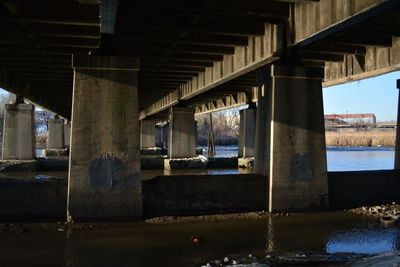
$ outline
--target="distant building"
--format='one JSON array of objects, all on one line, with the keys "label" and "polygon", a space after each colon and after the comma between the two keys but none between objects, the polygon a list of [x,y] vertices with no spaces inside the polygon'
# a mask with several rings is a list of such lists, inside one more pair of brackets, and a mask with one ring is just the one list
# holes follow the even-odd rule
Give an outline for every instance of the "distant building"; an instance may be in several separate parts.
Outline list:
[{"label": "distant building", "polygon": [[327,114],[324,116],[325,122],[325,126],[327,129],[332,128],[376,128],[377,124],[376,123],[376,118],[375,114],[371,113],[367,113],[365,114]]}]

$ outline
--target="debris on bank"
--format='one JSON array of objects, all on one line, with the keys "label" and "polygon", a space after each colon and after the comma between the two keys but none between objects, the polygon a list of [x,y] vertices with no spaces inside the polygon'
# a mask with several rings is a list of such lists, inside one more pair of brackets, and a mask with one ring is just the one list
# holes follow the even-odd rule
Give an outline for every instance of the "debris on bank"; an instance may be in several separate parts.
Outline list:
[{"label": "debris on bank", "polygon": [[266,218],[270,213],[263,211],[259,212],[236,213],[228,214],[202,215],[198,216],[166,216],[160,217],[150,218],[146,220],[147,223],[156,224],[182,223],[193,222],[208,222],[223,221],[236,219],[240,220],[245,219],[259,219]]},{"label": "debris on bank", "polygon": [[381,222],[385,224],[393,224],[398,222],[400,218],[400,205],[394,202],[391,204],[382,205],[374,206],[369,206],[371,207],[366,206],[358,208],[352,209],[349,211],[356,213],[371,216],[380,219]]},{"label": "debris on bank", "polygon": [[288,253],[281,255],[270,255],[268,254],[264,257],[250,255],[244,256],[226,257],[219,259],[213,260],[198,266],[205,267],[255,267],[290,266],[350,266],[354,267],[385,266],[400,266],[400,254],[399,250],[394,252],[386,252],[374,255],[349,253],[320,254],[311,252],[306,252]]}]

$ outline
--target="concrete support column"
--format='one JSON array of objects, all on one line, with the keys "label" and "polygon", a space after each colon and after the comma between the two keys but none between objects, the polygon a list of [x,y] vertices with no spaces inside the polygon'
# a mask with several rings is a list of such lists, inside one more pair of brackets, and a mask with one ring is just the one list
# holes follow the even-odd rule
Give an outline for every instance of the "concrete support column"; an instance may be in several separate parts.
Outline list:
[{"label": "concrete support column", "polygon": [[2,160],[32,160],[35,156],[35,136],[34,113],[34,106],[30,104],[5,104],[5,113],[3,131],[3,141]]},{"label": "concrete support column", "polygon": [[325,71],[321,68],[311,68],[292,66],[272,65],[272,115],[271,130],[269,208],[271,212],[280,211],[317,210],[326,208],[328,187],[327,182],[327,171],[323,104],[322,93],[322,81]]},{"label": "concrete support column", "polygon": [[142,149],[152,148],[156,147],[156,121],[154,120],[141,120],[140,125],[141,123],[141,126],[140,147]]},{"label": "concrete support column", "polygon": [[163,145],[162,128],[162,126],[158,125],[157,126],[156,124],[155,131],[155,141],[156,147],[161,147],[162,149]]},{"label": "concrete support column", "polygon": [[194,132],[195,140],[195,146],[197,149],[198,143],[198,123],[196,119],[194,122],[194,128],[195,134]]},{"label": "concrete support column", "polygon": [[57,118],[52,118],[54,119],[49,119],[48,126],[48,131],[47,148],[50,149],[63,149],[65,148],[64,125],[64,120]]},{"label": "concrete support column", "polygon": [[94,220],[98,219],[115,220],[138,219],[142,217],[142,194],[140,174],[140,160],[139,141],[140,135],[138,113],[138,101],[137,74],[139,63],[136,58],[126,58],[94,56],[73,56],[74,77],[72,127],[68,197],[68,220]]},{"label": "concrete support column", "polygon": [[71,124],[68,122],[67,121],[64,125],[64,144],[66,148],[70,148],[70,144],[71,128]]},{"label": "concrete support column", "polygon": [[259,85],[258,90],[258,96],[256,120],[255,150],[254,173],[258,173],[262,175],[269,175],[270,165],[270,134],[272,105],[271,101],[272,97],[272,82],[270,70],[270,66],[261,69],[257,73]]},{"label": "concrete support column", "polygon": [[[396,141],[394,165],[394,169],[399,170],[400,170],[400,92],[399,90],[398,99],[398,106],[397,117],[396,136]],[[397,82],[397,89],[400,89],[400,79],[398,79]]]},{"label": "concrete support column", "polygon": [[256,122],[256,111],[255,107],[251,107],[251,108],[240,110],[240,123],[239,144],[239,148],[238,157],[247,158],[255,156],[255,144]]},{"label": "concrete support column", "polygon": [[163,146],[164,148],[168,148],[168,144],[169,140],[168,135],[169,137],[169,122],[165,124],[162,129],[163,142]]},{"label": "concrete support column", "polygon": [[195,130],[194,109],[191,108],[173,107],[170,110],[169,137],[168,154],[169,158],[188,158],[196,156],[196,143]]}]

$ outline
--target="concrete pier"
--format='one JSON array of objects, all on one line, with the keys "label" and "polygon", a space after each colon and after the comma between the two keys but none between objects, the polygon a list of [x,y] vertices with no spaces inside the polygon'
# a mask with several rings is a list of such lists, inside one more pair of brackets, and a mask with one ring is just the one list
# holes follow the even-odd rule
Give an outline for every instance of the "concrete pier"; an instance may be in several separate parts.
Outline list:
[{"label": "concrete pier", "polygon": [[154,120],[141,120],[140,124],[141,126],[140,145],[140,149],[152,148],[156,147],[156,121]]},{"label": "concrete pier", "polygon": [[162,148],[163,146],[163,141],[162,130],[162,126],[160,125],[156,125],[155,128],[155,143],[156,147],[158,147]]},{"label": "concrete pier", "polygon": [[162,134],[163,142],[163,146],[164,148],[168,148],[168,144],[169,140],[168,135],[169,137],[169,123],[166,123],[162,128]]},{"label": "concrete pier", "polygon": [[202,156],[196,157],[196,136],[194,115],[194,111],[192,108],[180,107],[174,107],[170,109],[170,118],[168,138],[168,159],[165,159],[164,164],[164,168],[168,170],[173,169],[192,169],[205,168],[207,164],[206,158]]},{"label": "concrete pier", "polygon": [[30,104],[6,104],[5,107],[4,128],[3,133],[3,141],[2,160],[32,160],[35,156],[35,137],[34,114],[34,106]]},{"label": "concrete pier", "polygon": [[272,81],[270,70],[270,66],[261,69],[257,73],[259,85],[257,93],[258,93],[257,98],[258,99],[257,104],[256,125],[255,144],[256,149],[255,150],[254,173],[258,173],[262,175],[269,175],[270,165],[270,144],[272,104],[271,102],[272,96],[272,91],[271,89],[272,85],[271,81]]},{"label": "concrete pier", "polygon": [[247,109],[240,110],[240,127],[239,140],[238,163],[239,167],[253,167],[254,162],[255,150],[255,144],[256,122],[256,107],[250,107]]},{"label": "concrete pier", "polygon": [[48,133],[47,148],[50,149],[64,149],[65,147],[64,126],[64,120],[57,118],[51,118],[53,119],[49,119],[48,126]]},{"label": "concrete pier", "polygon": [[91,56],[74,56],[73,61],[74,75],[72,129],[69,179],[68,198],[68,220],[93,220],[97,219],[110,220],[125,220],[140,219],[142,215],[142,194],[140,174],[139,128],[138,111],[137,74],[139,63],[136,58],[126,58]]},{"label": "concrete pier", "polygon": [[394,165],[394,169],[399,170],[400,168],[400,126],[399,128],[400,124],[400,79],[398,79],[396,83],[397,83],[398,95],[398,102],[397,121],[396,135],[395,154]]},{"label": "concrete pier", "polygon": [[322,80],[324,73],[322,68],[309,68],[292,66],[272,65],[272,111],[270,161],[269,209],[271,212],[282,211],[318,210],[327,208],[327,195],[328,191],[327,176],[327,164],[326,160],[322,89]]},{"label": "concrete pier", "polygon": [[71,124],[68,122],[67,121],[64,125],[64,142],[65,148],[70,148],[70,144],[71,128]]},{"label": "concrete pier", "polygon": [[192,108],[174,107],[170,109],[170,118],[168,139],[169,141],[168,150],[168,154],[169,158],[188,158],[196,156],[196,145],[195,128],[194,111]]}]

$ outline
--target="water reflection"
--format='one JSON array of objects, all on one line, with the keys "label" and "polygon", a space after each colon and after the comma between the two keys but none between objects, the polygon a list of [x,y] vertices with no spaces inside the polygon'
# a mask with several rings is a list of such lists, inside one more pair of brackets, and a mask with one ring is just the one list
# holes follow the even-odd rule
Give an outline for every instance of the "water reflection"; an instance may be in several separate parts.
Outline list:
[{"label": "water reflection", "polygon": [[[0,266],[20,266],[26,264],[34,265],[81,266],[190,266],[216,258],[232,255],[251,253],[257,255],[263,255],[271,253],[280,253],[309,250],[319,253],[328,252],[332,253],[337,252],[375,253],[399,249],[400,230],[397,226],[387,228],[376,220],[359,215],[343,212],[331,212],[314,214],[301,214],[285,217],[276,216],[256,219],[198,222],[160,225],[145,223],[132,223],[114,224],[104,228],[95,228],[62,232],[51,230],[40,232],[31,232],[20,234],[3,234],[0,239]],[[203,243],[195,244],[190,241],[191,235],[197,235],[206,238]]]},{"label": "water reflection", "polygon": [[339,231],[334,233],[329,239],[326,245],[326,249],[328,253],[341,252],[366,253],[372,254],[381,252],[398,250],[400,248],[399,243],[399,231],[397,227],[395,228],[379,229],[371,229],[365,230],[364,228],[356,229],[358,228],[353,229],[350,233],[347,231]]}]

